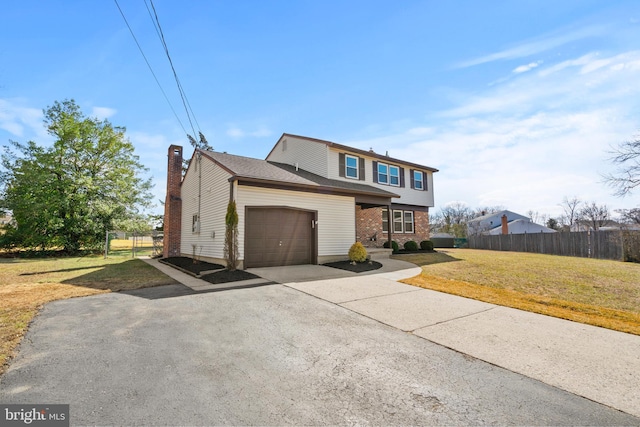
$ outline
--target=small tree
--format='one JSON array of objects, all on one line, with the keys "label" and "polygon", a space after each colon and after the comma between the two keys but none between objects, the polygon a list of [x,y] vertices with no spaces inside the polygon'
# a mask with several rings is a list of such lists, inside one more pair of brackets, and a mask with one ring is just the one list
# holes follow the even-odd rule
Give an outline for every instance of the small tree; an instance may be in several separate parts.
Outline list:
[{"label": "small tree", "polygon": [[224,256],[227,266],[228,271],[235,271],[237,267],[238,257],[238,224],[239,220],[235,201],[230,201],[227,208],[227,212],[225,218],[225,233]]}]

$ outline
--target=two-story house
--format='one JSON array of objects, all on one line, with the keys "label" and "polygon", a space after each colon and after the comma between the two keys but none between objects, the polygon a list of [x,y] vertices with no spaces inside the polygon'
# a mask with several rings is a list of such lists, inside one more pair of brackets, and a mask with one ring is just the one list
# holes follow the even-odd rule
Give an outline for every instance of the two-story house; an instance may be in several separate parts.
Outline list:
[{"label": "two-story house", "polygon": [[226,208],[230,200],[235,200],[239,216],[239,256],[242,268],[299,264],[315,264],[345,259],[351,245],[357,240],[369,247],[381,247],[385,241],[396,240],[401,244],[408,240],[422,241],[429,238],[429,207],[433,207],[433,174],[437,169],[326,141],[283,133],[265,160],[251,158],[210,151],[196,150],[182,179],[182,147],[170,146],[165,213],[165,239],[164,256],[195,256],[212,262],[223,263]]}]

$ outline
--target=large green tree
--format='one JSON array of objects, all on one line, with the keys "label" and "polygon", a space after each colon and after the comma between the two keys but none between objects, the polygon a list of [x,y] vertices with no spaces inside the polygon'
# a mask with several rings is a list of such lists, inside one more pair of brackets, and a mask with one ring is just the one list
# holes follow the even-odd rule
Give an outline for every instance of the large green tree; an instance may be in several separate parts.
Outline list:
[{"label": "large green tree", "polygon": [[98,248],[104,240],[105,232],[122,223],[140,216],[140,209],[149,205],[151,183],[140,176],[146,169],[134,153],[134,147],[125,135],[125,128],[112,125],[109,121],[85,116],[73,99],[55,103],[44,111],[44,123],[48,132],[54,139],[53,146],[43,147],[31,141],[26,144],[11,141],[2,156],[2,170],[0,174],[0,208],[12,212],[15,223],[1,238],[5,246],[48,249],[61,248],[70,253],[76,252],[82,248]]}]

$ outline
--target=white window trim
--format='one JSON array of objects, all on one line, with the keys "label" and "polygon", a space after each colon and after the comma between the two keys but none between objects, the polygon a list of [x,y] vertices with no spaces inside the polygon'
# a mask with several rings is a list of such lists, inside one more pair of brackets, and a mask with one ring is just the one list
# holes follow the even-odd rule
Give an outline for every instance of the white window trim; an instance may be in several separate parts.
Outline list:
[{"label": "white window trim", "polygon": [[[360,162],[358,157],[353,155],[345,154],[345,169],[344,174],[345,172],[345,178],[359,180],[359,170]],[[349,167],[348,164],[348,159],[354,159],[356,164],[355,167],[355,171],[356,175],[351,177],[348,173],[349,168],[350,169],[354,169],[353,167]]]},{"label": "white window trim", "polygon": [[[392,219],[393,217],[393,233],[400,234],[404,233],[404,212],[400,210],[393,210]],[[399,221],[396,220],[396,214],[399,213],[400,215],[399,217]],[[397,223],[398,224],[400,225],[400,229],[398,231],[396,228]]]},{"label": "white window trim", "polygon": [[[387,223],[387,227],[392,226],[392,234],[415,234],[415,216],[414,211],[408,210],[391,210],[391,216],[387,215],[387,221],[384,220],[384,213],[388,213],[388,209],[382,209],[382,226],[383,232],[388,233],[388,227],[385,232],[384,227],[385,223]],[[409,223],[405,220],[405,216],[409,213],[411,220],[410,222],[412,230],[407,232],[406,228],[406,224]],[[400,225],[401,231],[396,230],[396,225]],[[396,220],[396,213],[400,214],[398,220]]]},{"label": "white window trim", "polygon": [[[400,187],[400,167],[391,165],[388,165],[389,177],[389,185],[392,186]],[[397,178],[397,182],[396,184],[392,183],[392,176]],[[392,174],[392,168],[396,170],[397,174],[395,175]]]},{"label": "white window trim", "polygon": [[[413,171],[414,175],[413,179],[414,183],[414,189],[419,190],[424,190],[424,184],[425,174],[421,171]],[[416,179],[419,175],[420,179]],[[418,183],[420,183],[420,187],[418,187]]]},{"label": "white window trim", "polygon": [[[412,211],[403,211],[403,228],[405,233],[410,234],[415,234],[415,225],[414,212]],[[408,223],[406,219],[406,214],[409,214],[411,218],[410,222],[411,226],[411,231],[407,231],[407,227],[406,226]]]},{"label": "white window trim", "polygon": [[[402,182],[401,172],[402,168],[398,166],[385,163],[381,162],[378,162],[376,171],[377,175],[377,183],[383,185],[387,185],[396,187],[400,187]],[[387,173],[381,173],[379,169],[382,167],[386,168]],[[392,183],[392,177],[397,178],[397,183]],[[385,176],[386,182],[382,182],[381,176]],[[397,173],[392,174],[392,169]]]},{"label": "white window trim", "polygon": [[[387,210],[386,208],[382,210],[382,227],[383,233],[388,233],[389,227],[389,219],[388,208]],[[384,215],[387,214],[386,217],[387,215],[386,222]],[[385,229],[385,222],[387,226],[387,227],[386,231]]]},{"label": "white window trim", "polygon": [[[378,162],[377,167],[377,171],[376,171],[378,179],[377,180],[379,184],[384,185],[389,185],[389,165],[388,165],[384,163]],[[385,173],[381,173],[380,170],[381,167],[386,167],[387,172]],[[385,182],[382,182],[381,178],[379,177],[384,176],[385,176]]]}]

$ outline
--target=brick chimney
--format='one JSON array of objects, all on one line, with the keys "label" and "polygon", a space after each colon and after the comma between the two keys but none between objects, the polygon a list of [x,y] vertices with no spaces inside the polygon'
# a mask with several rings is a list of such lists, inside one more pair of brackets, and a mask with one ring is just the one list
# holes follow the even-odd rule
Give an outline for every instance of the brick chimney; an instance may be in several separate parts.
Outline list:
[{"label": "brick chimney", "polygon": [[182,146],[170,145],[168,152],[167,189],[165,202],[164,221],[164,230],[163,257],[180,256],[181,230],[181,213],[182,202],[181,197],[182,163],[183,159],[182,152]]},{"label": "brick chimney", "polygon": [[507,233],[508,235],[508,220],[506,214],[503,214],[502,218],[501,216],[502,234],[506,235]]}]

